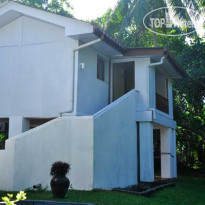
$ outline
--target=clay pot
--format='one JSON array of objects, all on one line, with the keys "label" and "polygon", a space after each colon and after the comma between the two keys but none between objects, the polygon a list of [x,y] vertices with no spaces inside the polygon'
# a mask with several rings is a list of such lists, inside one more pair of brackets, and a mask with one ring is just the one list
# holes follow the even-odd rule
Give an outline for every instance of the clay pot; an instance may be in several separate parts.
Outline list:
[{"label": "clay pot", "polygon": [[70,185],[70,183],[69,179],[65,176],[54,176],[51,181],[50,183],[53,196],[56,198],[64,198],[68,189]]}]

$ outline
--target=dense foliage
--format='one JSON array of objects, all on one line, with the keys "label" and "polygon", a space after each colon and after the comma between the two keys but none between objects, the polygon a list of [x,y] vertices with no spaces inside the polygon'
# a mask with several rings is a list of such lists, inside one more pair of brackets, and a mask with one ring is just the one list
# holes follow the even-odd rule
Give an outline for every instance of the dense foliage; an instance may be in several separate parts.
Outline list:
[{"label": "dense foliage", "polygon": [[189,78],[175,81],[174,98],[174,108],[175,117],[177,121],[178,125],[177,139],[178,143],[178,152],[180,161],[187,166],[195,168],[199,167],[203,167],[205,164],[205,100],[205,57],[205,44],[196,39],[190,46],[186,46],[178,56],[178,59],[187,71],[189,75]]},{"label": "dense foliage", "polygon": [[[51,1],[45,0],[13,0],[19,3],[21,3],[29,6],[34,7],[45,10],[51,12],[61,15],[69,17],[73,17],[72,16],[71,12],[72,8],[68,0],[49,0]],[[1,3],[7,0],[0,0],[0,4]]]}]

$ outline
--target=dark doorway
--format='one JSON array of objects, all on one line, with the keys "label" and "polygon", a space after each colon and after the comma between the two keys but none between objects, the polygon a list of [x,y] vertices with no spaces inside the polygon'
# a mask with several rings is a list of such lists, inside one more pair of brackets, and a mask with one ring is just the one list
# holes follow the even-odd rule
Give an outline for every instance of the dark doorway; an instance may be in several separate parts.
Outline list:
[{"label": "dark doorway", "polygon": [[113,66],[113,101],[114,101],[122,96],[131,90],[134,89],[135,85],[134,74],[134,62],[124,62],[122,63],[114,63]]},{"label": "dark doorway", "polygon": [[160,129],[155,129],[153,130],[154,146],[154,167],[155,177],[160,177],[161,175],[161,152],[160,137]]}]

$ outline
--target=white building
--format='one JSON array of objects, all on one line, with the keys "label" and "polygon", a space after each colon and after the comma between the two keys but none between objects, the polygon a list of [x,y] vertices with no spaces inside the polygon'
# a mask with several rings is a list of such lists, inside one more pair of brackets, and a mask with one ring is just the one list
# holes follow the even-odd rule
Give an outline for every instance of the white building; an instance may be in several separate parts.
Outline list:
[{"label": "white building", "polygon": [[153,182],[154,178],[153,129],[160,129],[161,153],[161,178],[172,178],[177,177],[176,159],[176,123],[173,119],[172,84],[172,79],[186,76],[185,72],[177,63],[167,50],[163,48],[124,48],[97,27],[85,22],[47,12],[10,1],[1,5],[0,12],[0,121],[9,124],[9,138],[6,142],[5,150],[0,150],[0,190],[22,190],[39,183],[48,187],[50,180],[49,171],[52,163],[59,160],[69,162],[72,168],[69,176],[73,188],[80,190],[91,190],[97,188],[108,189],[118,187],[124,187],[142,182]]}]

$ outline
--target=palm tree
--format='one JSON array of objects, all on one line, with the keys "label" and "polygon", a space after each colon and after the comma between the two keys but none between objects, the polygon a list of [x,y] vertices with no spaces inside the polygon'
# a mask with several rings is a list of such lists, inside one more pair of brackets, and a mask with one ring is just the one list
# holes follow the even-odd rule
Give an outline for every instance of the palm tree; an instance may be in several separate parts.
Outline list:
[{"label": "palm tree", "polygon": [[[205,13],[205,9],[203,0],[180,0],[182,1],[174,0],[166,0],[166,3],[173,11],[176,19],[180,19],[183,20],[188,18],[186,17],[188,16],[189,20],[192,21],[192,22],[195,27],[198,36],[203,37],[204,33],[205,33],[204,31]],[[186,9],[187,16],[184,14],[183,10],[179,9],[173,6],[177,6],[185,7]],[[172,8],[173,7],[173,10]]]},{"label": "palm tree", "polygon": [[[111,11],[110,17],[107,19],[108,23],[106,23],[106,29],[109,29],[109,25],[113,22],[117,22],[115,27],[118,28],[118,32],[117,36],[116,36],[118,40],[121,39],[123,32],[124,32],[134,25],[141,31],[145,29],[143,25],[143,19],[146,14],[151,11],[158,8],[163,7],[173,7],[173,10],[177,19],[182,19],[187,17],[185,13],[182,9],[175,8],[174,6],[186,7],[187,8],[191,6],[193,8],[197,10],[198,10],[198,1],[192,0],[139,0],[119,0],[119,1],[112,13]],[[153,37],[154,47],[158,46],[156,33],[154,32],[152,34]],[[191,13],[189,11],[188,13],[190,18],[193,20],[193,17],[191,17]],[[155,27],[153,27],[153,32],[154,30],[155,32]],[[154,14],[158,15],[157,12]]]},{"label": "palm tree", "polygon": [[[117,17],[118,19],[121,18],[120,26],[118,34],[117,39],[120,39],[124,31],[134,24],[141,31],[145,30],[144,29],[143,23],[143,19],[146,14],[152,10],[156,8],[162,7],[166,6],[163,0],[159,1],[160,0],[120,0],[117,5],[115,9],[114,9],[110,19],[107,20],[112,20],[112,19]],[[154,46],[157,47],[157,40],[156,33],[151,34],[153,35]],[[109,25],[109,23],[108,22],[107,25],[107,29]]]}]

